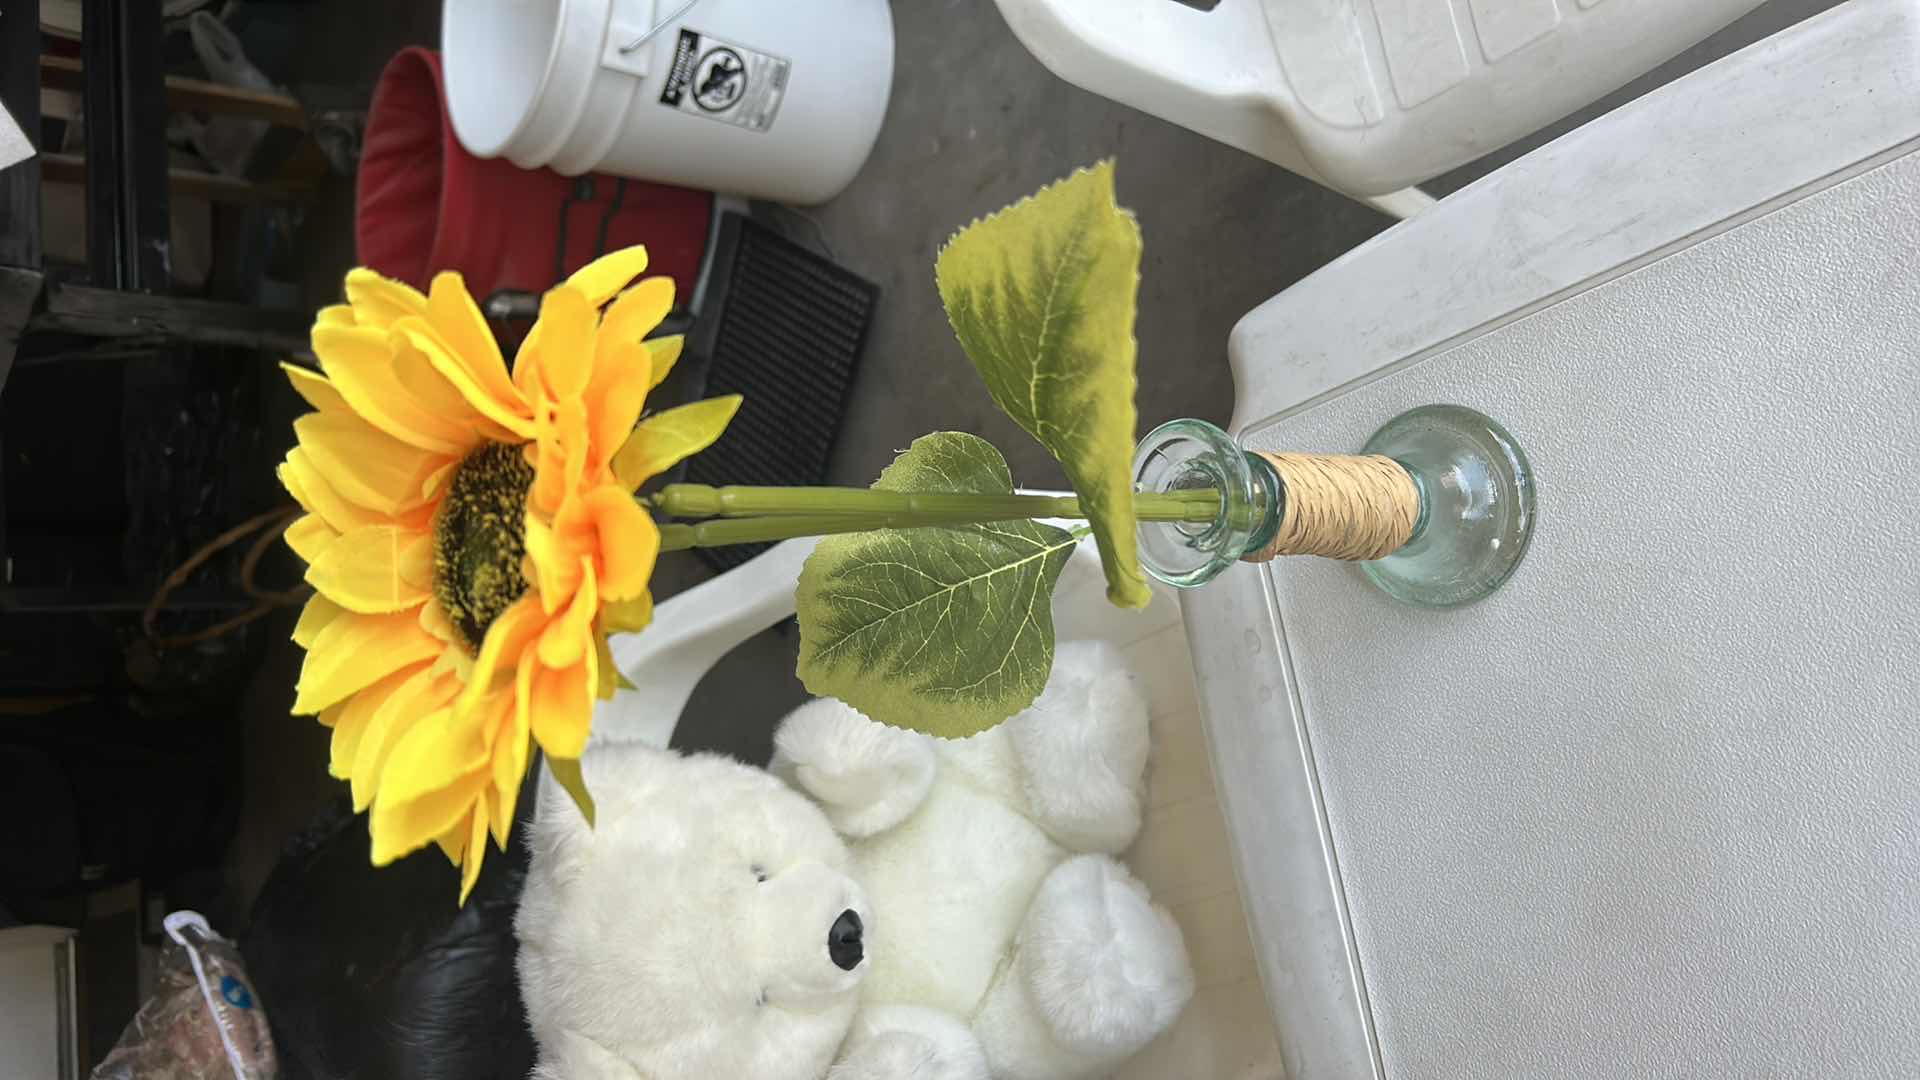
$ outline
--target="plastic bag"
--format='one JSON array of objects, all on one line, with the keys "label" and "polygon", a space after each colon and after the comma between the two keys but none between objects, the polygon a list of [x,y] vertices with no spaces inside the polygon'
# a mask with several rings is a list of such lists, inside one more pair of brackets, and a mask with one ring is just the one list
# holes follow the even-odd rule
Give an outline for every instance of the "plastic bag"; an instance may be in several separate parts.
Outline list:
[{"label": "plastic bag", "polygon": [[[193,14],[187,21],[194,51],[215,83],[258,91],[276,91],[274,84],[250,62],[237,35],[216,17],[204,10]],[[271,126],[267,121],[217,116],[204,122],[192,121],[188,126],[191,141],[202,156],[220,172],[232,177],[245,177],[254,149],[266,136]]]},{"label": "plastic bag", "polygon": [[277,1062],[265,1012],[254,995],[236,945],[214,934],[204,918],[193,911],[169,914],[164,925],[171,942],[162,951],[158,989],[136,1015],[113,1050],[91,1074],[92,1080],[197,1080],[230,1075],[240,1080],[270,1080],[277,1076]]}]

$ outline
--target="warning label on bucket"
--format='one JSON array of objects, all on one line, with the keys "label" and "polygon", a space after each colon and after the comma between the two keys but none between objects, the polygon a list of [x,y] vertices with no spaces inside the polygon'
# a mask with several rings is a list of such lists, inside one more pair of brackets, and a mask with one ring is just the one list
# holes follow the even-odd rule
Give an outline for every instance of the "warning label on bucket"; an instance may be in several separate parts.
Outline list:
[{"label": "warning label on bucket", "polygon": [[688,29],[680,29],[673,62],[659,101],[665,106],[755,131],[770,129],[783,100],[791,66],[788,60]]}]

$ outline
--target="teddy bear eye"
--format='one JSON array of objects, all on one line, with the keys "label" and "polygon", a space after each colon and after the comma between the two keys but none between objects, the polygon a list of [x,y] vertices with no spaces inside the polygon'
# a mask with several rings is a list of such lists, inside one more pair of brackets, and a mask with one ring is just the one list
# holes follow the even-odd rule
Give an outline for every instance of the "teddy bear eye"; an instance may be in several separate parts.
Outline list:
[{"label": "teddy bear eye", "polygon": [[763,883],[768,880],[768,876],[765,871],[764,867],[758,864],[753,864],[750,869],[757,882]]}]

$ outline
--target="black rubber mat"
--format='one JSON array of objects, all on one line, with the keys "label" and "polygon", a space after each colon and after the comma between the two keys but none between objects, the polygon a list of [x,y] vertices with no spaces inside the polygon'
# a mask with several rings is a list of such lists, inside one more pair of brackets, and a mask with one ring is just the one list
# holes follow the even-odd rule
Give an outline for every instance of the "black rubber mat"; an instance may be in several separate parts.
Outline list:
[{"label": "black rubber mat", "polygon": [[[685,477],[691,483],[755,485],[814,485],[823,484],[880,290],[875,285],[744,216],[730,213],[722,215],[707,294],[689,344],[690,350],[709,357],[704,397],[740,393],[745,403],[718,443],[689,460]],[[731,568],[765,550],[765,544],[700,549],[701,557],[720,570]]]}]

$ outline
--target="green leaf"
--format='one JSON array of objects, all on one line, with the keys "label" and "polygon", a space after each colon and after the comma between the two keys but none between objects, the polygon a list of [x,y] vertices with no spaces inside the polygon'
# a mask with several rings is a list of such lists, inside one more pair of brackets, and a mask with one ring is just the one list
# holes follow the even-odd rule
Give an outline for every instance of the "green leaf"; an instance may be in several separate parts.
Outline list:
[{"label": "green leaf", "polygon": [[546,756],[545,763],[550,773],[572,799],[590,828],[595,824],[595,804],[586,787],[580,762],[578,758],[568,759]]},{"label": "green leaf", "polygon": [[680,461],[707,448],[722,435],[743,402],[742,396],[735,394],[703,400],[669,409],[641,420],[611,461],[614,474],[631,489],[650,478],[665,472]]},{"label": "green leaf", "polygon": [[1115,203],[1112,161],[1077,173],[959,232],[941,252],[936,265],[937,284],[954,331],[997,405],[1059,459],[1091,523],[1114,604],[1143,608],[1152,597],[1138,560],[1131,471],[1136,426],[1134,325],[1142,242],[1134,217]]},{"label": "green leaf", "polygon": [[[984,730],[1029,706],[1046,684],[1054,656],[1051,593],[1076,541],[1064,530],[1026,521],[948,528],[917,528],[823,538],[802,571],[796,601],[801,631],[800,677],[811,693],[839,698],[876,720],[946,738],[962,738]],[[1007,464],[990,444],[973,435],[945,431],[919,438],[884,471],[874,488],[912,492],[1007,493],[1013,490]]]}]

